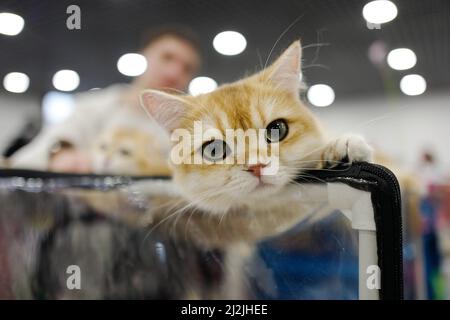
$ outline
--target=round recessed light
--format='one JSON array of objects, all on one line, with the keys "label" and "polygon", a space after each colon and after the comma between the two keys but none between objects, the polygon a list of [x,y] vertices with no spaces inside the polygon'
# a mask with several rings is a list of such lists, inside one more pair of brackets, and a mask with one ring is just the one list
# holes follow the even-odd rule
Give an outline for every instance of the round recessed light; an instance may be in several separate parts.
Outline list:
[{"label": "round recessed light", "polygon": [[363,7],[363,16],[366,21],[370,23],[377,24],[382,24],[391,21],[396,18],[398,11],[396,6],[393,2],[386,0],[376,0],[368,3]]},{"label": "round recessed light", "polygon": [[410,96],[414,96],[423,94],[426,90],[427,84],[426,85],[426,80],[421,76],[417,74],[411,74],[403,77],[400,82],[400,88],[403,93]]},{"label": "round recessed light", "polygon": [[6,75],[3,80],[3,85],[6,90],[10,92],[17,93],[22,93],[26,91],[28,89],[30,81],[28,76],[26,74],[19,72],[11,72]]},{"label": "round recessed light", "polygon": [[54,74],[52,81],[55,88],[61,91],[73,91],[79,86],[80,80],[78,73],[72,70],[60,70]]},{"label": "round recessed light", "polygon": [[143,55],[135,53],[128,53],[123,55],[118,59],[117,66],[119,72],[127,76],[138,76],[142,74],[146,71],[147,67],[147,60]]},{"label": "round recessed light", "polygon": [[71,94],[55,91],[47,92],[43,98],[42,104],[43,120],[45,124],[54,125],[62,122],[68,118],[73,112],[75,108],[75,103],[74,98]]},{"label": "round recessed light", "polygon": [[234,31],[225,31],[216,35],[213,41],[213,46],[218,53],[225,55],[236,55],[242,53],[245,49],[247,45],[247,42],[245,38],[241,33]]},{"label": "round recessed light", "polygon": [[333,89],[329,86],[325,84],[317,84],[310,87],[307,93],[307,97],[310,103],[318,107],[326,107],[330,105],[334,102],[335,98],[335,94]]},{"label": "round recessed light", "polygon": [[1,34],[9,36],[14,36],[19,34],[23,29],[25,24],[24,19],[20,16],[16,14],[4,12],[3,12],[1,13],[0,14],[0,34]]},{"label": "round recessed light", "polygon": [[197,95],[211,92],[212,91],[217,88],[217,84],[215,80],[211,78],[201,76],[203,77],[197,77],[192,80],[191,81],[189,85],[189,91],[191,95]]},{"label": "round recessed light", "polygon": [[391,51],[389,53],[387,57],[387,61],[389,66],[393,69],[398,70],[406,70],[411,68],[415,66],[417,61],[417,58],[415,54],[411,49],[405,48],[399,48]]}]

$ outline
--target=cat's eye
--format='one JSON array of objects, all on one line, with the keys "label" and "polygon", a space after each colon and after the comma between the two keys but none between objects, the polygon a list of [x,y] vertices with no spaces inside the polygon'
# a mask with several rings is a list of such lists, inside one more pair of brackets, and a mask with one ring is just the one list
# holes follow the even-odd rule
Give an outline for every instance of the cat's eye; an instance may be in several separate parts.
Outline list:
[{"label": "cat's eye", "polygon": [[265,132],[267,142],[270,143],[275,143],[281,141],[287,136],[289,129],[287,124],[285,120],[281,119],[279,119],[272,121],[266,128],[266,134]]},{"label": "cat's eye", "polygon": [[120,154],[124,156],[129,156],[131,155],[131,151],[127,149],[123,149],[123,148],[119,150]]},{"label": "cat's eye", "polygon": [[225,141],[219,139],[215,139],[204,143],[201,150],[203,158],[212,162],[216,162],[222,160],[223,160],[230,154],[231,150]]}]

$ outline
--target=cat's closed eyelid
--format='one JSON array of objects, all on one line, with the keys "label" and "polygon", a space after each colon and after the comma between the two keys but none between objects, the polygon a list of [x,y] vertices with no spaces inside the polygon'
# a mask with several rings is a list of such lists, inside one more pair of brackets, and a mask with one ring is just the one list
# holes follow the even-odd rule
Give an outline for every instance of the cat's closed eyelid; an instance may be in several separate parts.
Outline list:
[{"label": "cat's closed eyelid", "polygon": [[131,150],[125,149],[119,149],[119,153],[124,156],[130,156],[132,154]]}]

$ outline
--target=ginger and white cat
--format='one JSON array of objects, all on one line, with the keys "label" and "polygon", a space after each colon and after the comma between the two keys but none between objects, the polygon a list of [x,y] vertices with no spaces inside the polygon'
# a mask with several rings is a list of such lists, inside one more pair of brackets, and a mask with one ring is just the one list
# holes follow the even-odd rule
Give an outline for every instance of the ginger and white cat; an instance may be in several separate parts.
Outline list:
[{"label": "ginger and white cat", "polygon": [[140,175],[157,176],[165,176],[170,175],[170,170],[163,149],[162,143],[158,137],[147,131],[136,128],[121,126],[112,126],[104,131],[95,142],[91,154],[92,165],[94,173],[99,174],[112,174],[131,175],[136,176]]},{"label": "ginger and white cat", "polygon": [[[234,150],[223,140],[216,138],[204,141],[193,147],[192,153],[185,155],[186,161],[175,164],[171,158],[173,179],[190,206],[209,213],[209,218],[190,216],[192,226],[206,238],[215,238],[218,242],[236,239],[254,240],[283,231],[306,215],[312,209],[298,198],[298,188],[292,183],[304,170],[331,167],[341,162],[370,161],[372,151],[363,138],[355,135],[346,135],[334,140],[328,141],[318,121],[303,104],[299,97],[301,64],[301,41],[296,41],[269,67],[254,75],[230,84],[223,85],[211,93],[194,96],[180,96],[154,90],[146,90],[141,97],[142,104],[153,118],[170,134],[181,128],[188,131],[194,136],[194,122],[200,122],[204,130],[213,129],[225,135],[227,129],[239,130],[258,129],[267,130],[266,143],[268,148],[279,147],[278,168],[277,174],[265,174],[269,164],[265,160],[255,163],[223,163],[215,159],[225,160],[231,157],[250,159],[247,151]],[[195,153],[204,158],[202,163],[193,164],[190,160]],[[273,140],[270,135],[271,129],[276,129],[278,134]]]}]

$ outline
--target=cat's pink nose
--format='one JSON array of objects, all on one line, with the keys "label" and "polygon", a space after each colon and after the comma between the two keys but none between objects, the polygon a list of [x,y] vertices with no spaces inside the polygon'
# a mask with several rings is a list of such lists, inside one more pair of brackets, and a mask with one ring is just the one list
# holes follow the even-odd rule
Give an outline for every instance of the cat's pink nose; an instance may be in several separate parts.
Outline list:
[{"label": "cat's pink nose", "polygon": [[262,174],[262,170],[265,166],[266,168],[266,164],[262,164],[258,163],[259,164],[252,165],[248,167],[247,171],[252,173],[255,176],[259,178],[260,178]]}]

